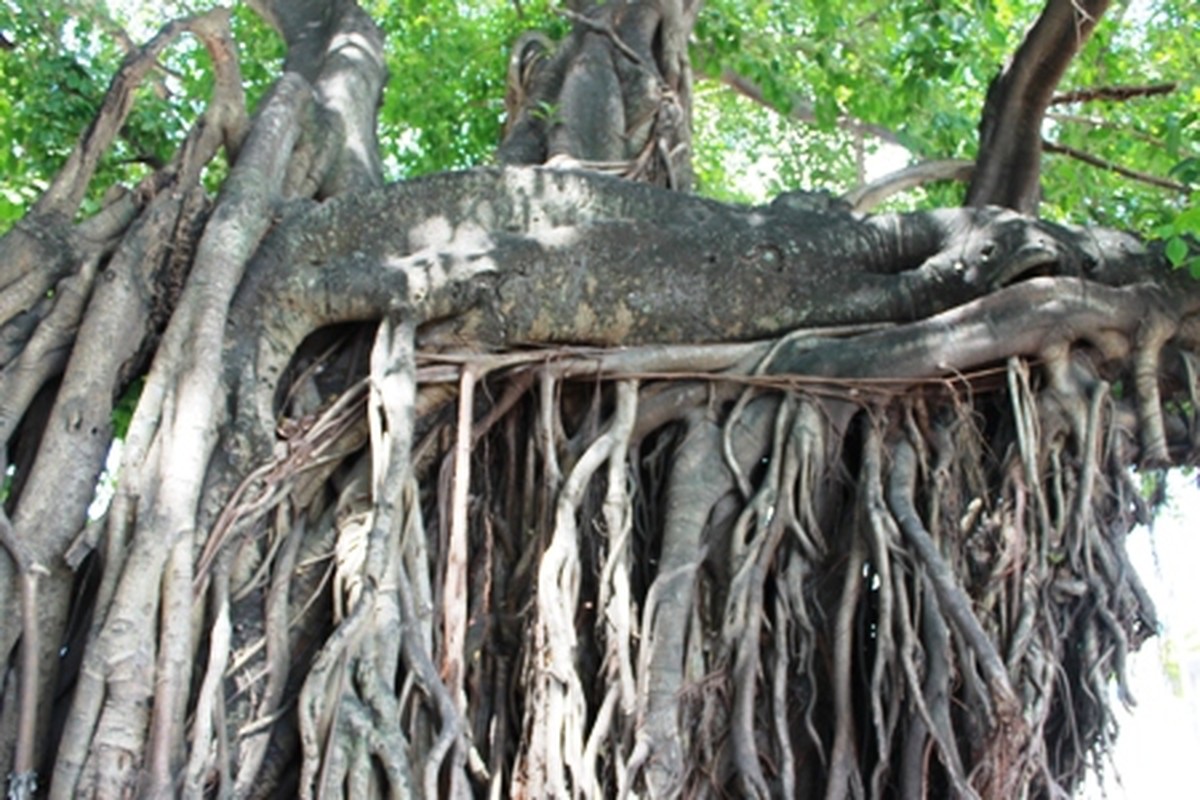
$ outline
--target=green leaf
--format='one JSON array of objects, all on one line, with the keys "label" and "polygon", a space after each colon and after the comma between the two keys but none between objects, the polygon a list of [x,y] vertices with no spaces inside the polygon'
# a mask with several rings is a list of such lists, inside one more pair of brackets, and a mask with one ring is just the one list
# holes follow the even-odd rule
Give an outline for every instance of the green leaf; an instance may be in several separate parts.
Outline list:
[{"label": "green leaf", "polygon": [[1200,181],[1200,158],[1192,157],[1181,161],[1171,168],[1168,174],[1185,183],[1195,183]]},{"label": "green leaf", "polygon": [[144,386],[145,377],[138,377],[125,391],[113,409],[111,416],[115,438],[124,439]]},{"label": "green leaf", "polygon": [[1177,268],[1182,266],[1188,255],[1188,247],[1186,242],[1182,238],[1176,237],[1172,237],[1167,243],[1165,250],[1165,255],[1172,265]]},{"label": "green leaf", "polygon": [[1200,234],[1200,204],[1187,209],[1177,216],[1173,222],[1173,226],[1178,232],[1187,233]]}]

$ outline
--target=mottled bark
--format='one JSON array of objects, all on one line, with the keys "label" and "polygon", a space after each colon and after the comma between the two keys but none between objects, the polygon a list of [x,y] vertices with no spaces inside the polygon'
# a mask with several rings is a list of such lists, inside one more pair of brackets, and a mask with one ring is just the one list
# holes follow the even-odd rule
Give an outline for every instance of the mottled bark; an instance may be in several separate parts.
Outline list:
[{"label": "mottled bark", "polygon": [[[1125,560],[1123,538],[1146,510],[1126,470],[1196,460],[1200,291],[1130,235],[1063,228],[992,207],[864,217],[823,196],[792,192],[761,208],[735,207],[583,170],[527,165],[564,155],[577,167],[633,159],[638,177],[684,186],[662,110],[686,94],[685,36],[695,9],[675,2],[612,4],[583,14],[558,56],[519,47],[516,74],[569,113],[551,125],[520,102],[500,166],[381,186],[372,124],[382,78],[379,34],[353,3],[258,3],[289,43],[288,69],[247,124],[238,93],[220,88],[178,160],[91,221],[68,223],[73,188],[59,189],[0,242],[1,434],[16,475],[0,521],[0,758],[13,798],[31,797],[38,775],[52,796],[677,796],[681,794],[908,796],[1051,794],[1078,785],[1089,758],[1109,745],[1107,678],[1155,627],[1153,607]],[[126,437],[117,494],[102,520],[86,523],[86,509],[109,441],[111,405],[137,376],[146,381]],[[219,195],[206,197],[197,177],[222,144],[235,158]],[[213,58],[231,76],[219,15],[178,29],[214,32]],[[603,99],[623,127],[589,127],[586,98]],[[54,186],[74,187],[94,158],[77,156]],[[124,105],[112,103],[95,131],[117,130]]]}]

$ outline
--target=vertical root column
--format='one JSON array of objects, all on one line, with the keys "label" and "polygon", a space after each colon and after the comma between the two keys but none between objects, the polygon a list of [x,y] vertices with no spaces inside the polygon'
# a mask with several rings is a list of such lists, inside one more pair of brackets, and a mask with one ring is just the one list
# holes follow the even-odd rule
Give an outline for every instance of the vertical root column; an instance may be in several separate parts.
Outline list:
[{"label": "vertical root column", "polygon": [[[373,516],[343,515],[337,527],[339,561],[335,570],[346,613],[322,648],[306,678],[298,700],[303,759],[299,794],[304,797],[339,795],[358,797],[388,795],[437,797],[444,777],[453,797],[467,796],[468,790],[464,769],[467,747],[461,715],[451,693],[435,666],[428,648],[427,601],[417,589],[429,579],[410,572],[428,567],[406,556],[414,536],[422,536],[411,458],[416,380],[413,324],[405,319],[383,321],[372,353],[370,421],[373,469],[365,508],[374,510]],[[420,689],[437,723],[420,703],[410,713],[405,707],[407,682]],[[418,734],[428,726],[435,731],[431,742]],[[381,785],[374,766],[379,764],[386,785]],[[412,765],[422,764],[419,776]]]},{"label": "vertical root column", "polygon": [[[591,797],[602,793],[596,774],[587,769],[587,714],[582,677],[579,672],[576,625],[580,584],[579,532],[576,515],[594,474],[610,459],[614,466],[608,474],[618,474],[624,469],[626,449],[636,416],[638,386],[629,380],[617,383],[617,403],[606,430],[589,445],[568,475],[558,495],[551,538],[538,567],[530,674],[530,695],[526,702],[526,737],[516,768],[522,791],[536,797],[560,797],[577,791]],[[609,530],[610,543],[621,531]]]}]

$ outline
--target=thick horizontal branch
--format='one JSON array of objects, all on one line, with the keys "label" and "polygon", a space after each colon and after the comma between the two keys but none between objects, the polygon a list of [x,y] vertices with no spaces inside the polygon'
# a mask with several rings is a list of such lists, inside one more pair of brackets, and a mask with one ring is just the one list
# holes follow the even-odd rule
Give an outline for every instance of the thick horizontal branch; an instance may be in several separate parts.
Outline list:
[{"label": "thick horizontal branch", "polygon": [[1113,334],[1132,344],[1145,321],[1169,313],[1178,318],[1200,314],[1200,292],[1165,292],[1162,287],[1147,283],[1112,288],[1076,278],[1033,278],[919,322],[840,341],[825,341],[819,348],[804,340],[779,352],[771,365],[771,372],[826,376],[830,377],[915,380],[964,373],[1015,355],[1039,356],[1051,348],[1087,339],[1111,347]]},{"label": "thick horizontal branch", "polygon": [[426,322],[454,318],[454,336],[482,342],[555,342],[603,344],[744,339],[774,334],[800,326],[913,320],[967,301],[1034,270],[1058,269],[1073,275],[1090,263],[1142,265],[1146,257],[1130,238],[1117,255],[1095,252],[1097,238],[995,209],[953,209],[917,214],[858,217],[821,197],[790,193],[763,207],[732,206],[590,174],[528,168],[507,168],[440,176],[328,203],[283,221],[259,257],[252,284],[243,288],[240,306],[251,322],[271,317],[277,307],[279,329],[377,317],[399,302]]},{"label": "thick horizontal branch", "polygon": [[744,341],[814,326],[906,322],[935,315],[1035,273],[1077,275],[1113,285],[1146,279],[1154,260],[1132,237],[1105,231],[1068,229],[993,208],[860,217],[824,197],[791,192],[760,208],[735,206],[588,173],[524,167],[445,174],[291,209],[260,249],[235,302],[226,339],[235,350],[227,380],[244,388],[243,409],[267,430],[273,390],[300,340],[323,325],[378,319],[400,310],[421,325],[422,347],[486,348],[536,344],[626,345]]}]

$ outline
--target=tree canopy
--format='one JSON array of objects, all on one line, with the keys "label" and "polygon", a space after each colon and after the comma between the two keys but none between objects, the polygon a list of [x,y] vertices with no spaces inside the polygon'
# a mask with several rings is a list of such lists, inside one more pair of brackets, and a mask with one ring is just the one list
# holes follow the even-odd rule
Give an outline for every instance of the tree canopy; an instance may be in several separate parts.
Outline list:
[{"label": "tree canopy", "polygon": [[[757,202],[794,188],[848,191],[864,181],[864,157],[886,142],[906,148],[909,162],[975,157],[978,117],[989,82],[1041,8],[1041,2],[910,2],[896,3],[744,2],[708,2],[697,19],[692,50],[696,71],[696,162],[701,194]],[[1131,228],[1148,235],[1183,211],[1200,173],[1199,56],[1192,40],[1200,12],[1187,0],[1126,1],[1105,16],[1064,78],[1042,134],[1053,147],[1043,166],[1043,214],[1053,220]],[[380,147],[391,180],[491,162],[504,117],[504,84],[510,45],[527,28],[560,37],[569,22],[551,3],[488,2],[364,3],[384,31],[389,81],[380,111]],[[5,183],[0,222],[11,223],[40,190],[98,108],[109,77],[134,44],[126,26],[145,33],[170,15],[205,8],[204,4],[178,2],[153,8],[60,0],[28,5],[8,0],[0,12],[6,44],[0,100]],[[197,43],[184,39],[162,56],[164,69],[145,88],[95,185],[97,191],[165,159],[199,109],[212,66]],[[283,43],[243,4],[232,16],[246,86],[252,104],[272,81],[283,56]],[[935,207],[960,203],[964,186],[950,181],[899,199],[900,207]]]},{"label": "tree canopy", "polygon": [[[1195,191],[1200,165],[1195,4],[1183,0],[845,3],[664,0],[566,4],[255,0],[228,10],[177,2],[143,32],[125,5],[0,0],[0,223],[0,425],[7,480],[0,530],[0,751],[12,796],[382,796],[1062,796],[1112,744],[1111,681],[1124,693],[1125,658],[1156,630],[1154,606],[1125,557],[1124,537],[1152,509],[1128,471],[1194,463],[1200,453],[1200,292]],[[115,438],[125,441],[111,505],[92,507],[99,474]],[[873,155],[886,145],[912,169],[874,183]]]}]

